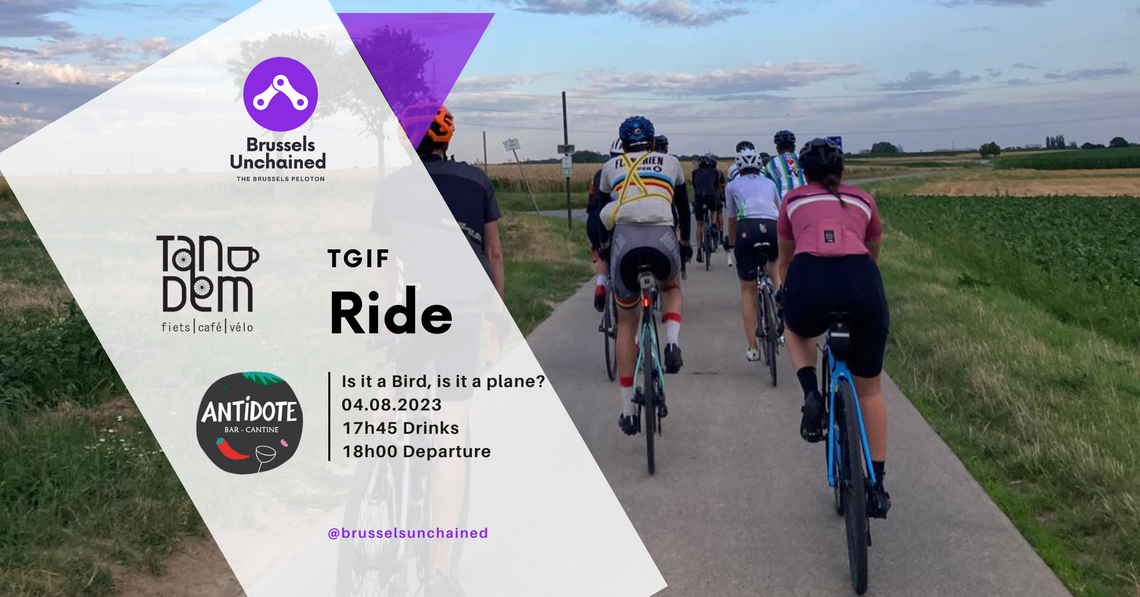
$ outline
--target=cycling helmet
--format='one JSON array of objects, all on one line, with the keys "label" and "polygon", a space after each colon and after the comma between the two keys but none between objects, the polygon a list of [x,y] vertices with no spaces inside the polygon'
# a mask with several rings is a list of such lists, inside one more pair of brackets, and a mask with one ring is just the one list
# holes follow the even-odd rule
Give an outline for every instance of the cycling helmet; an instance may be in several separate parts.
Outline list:
[{"label": "cycling helmet", "polygon": [[774,135],[774,143],[776,147],[792,146],[794,147],[796,143],[796,138],[794,134],[787,130],[781,130]]},{"label": "cycling helmet", "polygon": [[799,154],[800,166],[807,176],[814,179],[833,173],[837,173],[843,169],[843,153],[839,146],[828,139],[816,138],[804,145]]},{"label": "cycling helmet", "polygon": [[628,149],[633,148],[641,148],[648,147],[654,137],[655,132],[652,122],[642,116],[632,116],[623,121],[619,128],[619,136],[624,148]]},{"label": "cycling helmet", "polygon": [[666,135],[657,135],[654,140],[655,151],[663,153],[667,153],[669,146],[669,141]]},{"label": "cycling helmet", "polygon": [[620,138],[615,140],[611,146],[609,153],[611,157],[615,157],[621,155],[625,153],[625,151],[622,144],[622,140]]},{"label": "cycling helmet", "polygon": [[759,171],[762,167],[761,159],[754,149],[746,149],[739,151],[735,159],[735,164],[739,172],[743,173],[748,170],[752,170]]},{"label": "cycling helmet", "polygon": [[706,153],[698,158],[697,162],[699,167],[714,167],[717,162],[716,156],[711,153]]},{"label": "cycling helmet", "polygon": [[435,144],[447,144],[452,140],[455,130],[454,118],[450,111],[444,106],[437,106],[426,103],[420,103],[408,107],[400,114],[400,121],[406,126],[413,128],[417,125],[427,125],[427,130],[422,140],[429,141]]},{"label": "cycling helmet", "polygon": [[737,143],[735,150],[738,153],[745,149],[750,149],[754,150],[755,148],[754,144],[750,141],[744,140]]}]

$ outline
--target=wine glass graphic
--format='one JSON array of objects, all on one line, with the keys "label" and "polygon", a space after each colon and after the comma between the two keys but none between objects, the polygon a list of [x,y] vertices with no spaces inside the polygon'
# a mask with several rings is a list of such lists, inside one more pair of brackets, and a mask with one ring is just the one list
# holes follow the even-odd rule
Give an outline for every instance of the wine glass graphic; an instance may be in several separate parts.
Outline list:
[{"label": "wine glass graphic", "polygon": [[256,457],[260,464],[257,473],[261,472],[262,465],[269,463],[275,458],[276,454],[275,449],[269,446],[261,445],[256,448],[255,453]]}]

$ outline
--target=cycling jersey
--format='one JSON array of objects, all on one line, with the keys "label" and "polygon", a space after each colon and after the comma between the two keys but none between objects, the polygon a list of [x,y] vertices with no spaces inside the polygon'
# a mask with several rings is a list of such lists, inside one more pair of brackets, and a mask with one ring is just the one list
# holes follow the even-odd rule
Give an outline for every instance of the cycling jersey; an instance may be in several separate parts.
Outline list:
[{"label": "cycling jersey", "polygon": [[695,198],[700,199],[712,197],[719,197],[725,183],[725,177],[724,173],[714,166],[706,166],[694,169],[691,174],[691,181]]},{"label": "cycling jersey", "polygon": [[726,192],[726,201],[729,214],[738,219],[765,219],[776,220],[780,211],[780,197],[774,183],[770,180],[757,174],[742,174],[727,185]]},{"label": "cycling jersey", "polygon": [[835,257],[869,254],[866,243],[880,241],[882,232],[878,209],[873,198],[863,190],[847,185],[840,185],[838,190],[842,200],[818,183],[811,183],[792,192],[786,197],[780,210],[778,222],[778,235],[781,240],[794,240],[796,244],[796,255],[805,253],[822,257]]},{"label": "cycling jersey", "polygon": [[[607,229],[613,229],[616,223],[671,225],[675,223],[674,204],[674,194],[681,195],[685,182],[685,175],[679,161],[673,156],[655,152],[634,152],[612,158],[603,167],[599,185],[600,192],[609,194],[611,199],[601,210],[601,219]],[[688,205],[685,197],[685,212],[681,216],[688,218]]]},{"label": "cycling jersey", "polygon": [[795,153],[786,152],[772,158],[764,170],[764,174],[775,183],[781,199],[790,191],[803,186],[807,184],[798,159]]}]

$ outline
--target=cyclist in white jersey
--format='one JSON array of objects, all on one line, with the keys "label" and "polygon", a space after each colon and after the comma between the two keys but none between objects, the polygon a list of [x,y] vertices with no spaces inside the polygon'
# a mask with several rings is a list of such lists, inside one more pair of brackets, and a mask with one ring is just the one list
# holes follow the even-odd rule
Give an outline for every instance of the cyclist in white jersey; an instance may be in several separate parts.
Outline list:
[{"label": "cyclist in white jersey", "polygon": [[805,185],[806,181],[799,163],[799,157],[795,152],[796,138],[794,134],[786,130],[781,130],[775,134],[774,139],[778,154],[774,155],[764,170],[764,174],[775,183],[781,199],[790,191]]},{"label": "cyclist in white jersey", "polygon": [[[743,140],[738,142],[734,151],[738,154],[745,149],[749,149],[756,150],[754,145],[751,141]],[[738,167],[735,163],[728,168],[726,181],[730,182],[738,176]]]},{"label": "cyclist in white jersey", "polygon": [[[729,221],[729,237],[734,239],[734,249],[741,292],[741,306],[744,329],[748,344],[745,355],[748,361],[756,361],[761,357],[754,333],[757,325],[757,297],[756,290],[757,268],[761,258],[767,259],[765,270],[772,279],[774,287],[779,288],[781,283],[776,265],[778,250],[776,227],[781,200],[774,182],[761,175],[762,159],[754,150],[745,149],[737,154],[738,177],[727,185],[726,198]],[[758,248],[757,243],[768,243]]]},{"label": "cyclist in white jersey", "polygon": [[639,268],[648,265],[659,284],[665,334],[664,358],[666,373],[678,373],[682,366],[679,338],[683,305],[680,284],[680,264],[689,233],[688,199],[685,193],[685,174],[676,157],[654,151],[654,127],[649,120],[639,115],[625,119],[618,131],[626,153],[610,159],[603,167],[599,185],[599,192],[610,195],[610,202],[601,209],[600,216],[603,225],[612,231],[610,273],[619,310],[616,352],[620,391],[619,428],[628,435],[639,433],[640,427],[635,401],[634,376],[637,354],[635,340],[640,316],[636,311],[640,290],[638,283]]}]

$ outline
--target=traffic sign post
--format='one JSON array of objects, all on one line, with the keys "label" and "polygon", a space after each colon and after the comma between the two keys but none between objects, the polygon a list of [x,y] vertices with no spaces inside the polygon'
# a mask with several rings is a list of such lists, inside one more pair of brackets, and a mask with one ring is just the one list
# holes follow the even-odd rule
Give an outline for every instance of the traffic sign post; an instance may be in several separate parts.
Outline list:
[{"label": "traffic sign post", "polygon": [[523,167],[517,153],[521,146],[518,140],[514,138],[510,138],[503,142],[504,149],[512,153],[519,168],[527,190],[532,200],[536,214],[540,212],[534,194],[530,186]]},{"label": "traffic sign post", "polygon": [[568,230],[572,230],[571,186],[572,166],[572,155],[574,151],[574,146],[569,144],[568,135],[568,125],[566,103],[566,92],[562,91],[562,110],[564,134],[564,143],[558,147],[559,153],[563,154],[562,163],[563,173],[565,180],[567,218]]},{"label": "traffic sign post", "polygon": [[842,151],[843,146],[842,143],[842,136],[830,136],[826,139],[833,143]]}]

